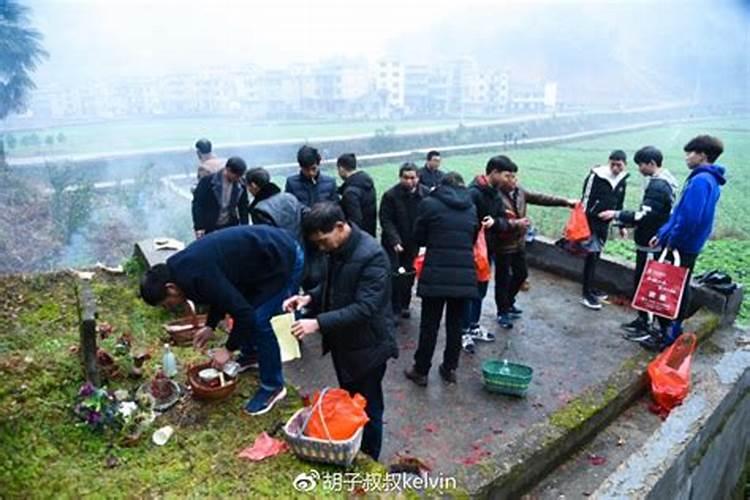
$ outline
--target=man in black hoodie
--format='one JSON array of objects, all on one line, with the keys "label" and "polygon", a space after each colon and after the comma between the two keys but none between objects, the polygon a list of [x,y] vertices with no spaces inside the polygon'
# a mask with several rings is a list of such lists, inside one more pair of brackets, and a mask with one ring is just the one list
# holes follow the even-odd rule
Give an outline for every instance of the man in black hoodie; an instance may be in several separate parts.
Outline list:
[{"label": "man in black hoodie", "polygon": [[424,266],[419,280],[417,292],[422,299],[419,341],[412,368],[405,371],[405,376],[420,386],[426,387],[444,308],[446,310],[446,342],[442,363],[439,368],[439,373],[444,382],[455,383],[462,338],[462,321],[468,299],[478,298],[477,277],[474,261],[473,249],[478,230],[478,223],[475,206],[461,176],[457,173],[452,172],[445,175],[438,187],[420,203],[415,228],[415,238],[418,245],[426,247]]},{"label": "man in black hoodie", "polygon": [[[601,300],[606,300],[607,296],[602,292],[594,288],[595,270],[608,237],[610,222],[599,218],[600,213],[609,210],[621,210],[623,206],[626,186],[626,181],[629,174],[625,171],[627,160],[626,154],[620,150],[615,150],[610,154],[607,165],[596,166],[591,170],[584,183],[582,201],[592,235],[588,242],[584,245],[588,253],[585,259],[583,273],[583,286],[581,303],[589,309],[598,310],[602,308]],[[623,237],[628,233],[621,227],[620,233]]]},{"label": "man in black hoodie", "polygon": [[399,182],[383,194],[380,205],[379,215],[381,227],[381,241],[390,259],[394,278],[393,285],[392,305],[395,317],[400,316],[407,320],[410,316],[409,308],[414,280],[414,268],[413,263],[419,248],[414,238],[414,224],[416,219],[418,204],[430,193],[427,188],[418,183],[417,168],[413,162],[406,162],[400,166],[399,175]]},{"label": "man in black hoodie", "polygon": [[[634,237],[636,248],[636,265],[634,277],[634,292],[637,288],[648,259],[661,252],[661,247],[651,248],[649,242],[669,219],[673,204],[676,198],[677,181],[671,173],[662,167],[663,155],[658,149],[652,146],[647,146],[635,152],[634,161],[638,166],[640,173],[647,179],[640,208],[636,211],[622,210],[607,210],[599,213],[599,218],[605,221],[614,220],[624,225],[635,227]],[[636,319],[621,326],[628,331],[626,338],[635,341],[645,340],[649,337],[648,326],[648,314],[640,310]],[[665,329],[668,322],[662,318],[660,321]]]},{"label": "man in black hoodie", "polygon": [[366,172],[357,170],[357,161],[353,152],[340,155],[337,161],[337,168],[339,176],[344,182],[338,191],[341,197],[341,206],[348,220],[354,223],[373,237],[376,237],[377,219],[377,208],[376,192],[372,178]]},{"label": "man in black hoodie", "polygon": [[245,175],[245,183],[248,191],[253,198],[249,208],[251,220],[253,225],[264,224],[288,230],[300,244],[303,240],[301,232],[301,223],[303,214],[306,208],[291,193],[282,193],[279,187],[271,181],[270,175],[265,169],[258,167],[249,170]]}]

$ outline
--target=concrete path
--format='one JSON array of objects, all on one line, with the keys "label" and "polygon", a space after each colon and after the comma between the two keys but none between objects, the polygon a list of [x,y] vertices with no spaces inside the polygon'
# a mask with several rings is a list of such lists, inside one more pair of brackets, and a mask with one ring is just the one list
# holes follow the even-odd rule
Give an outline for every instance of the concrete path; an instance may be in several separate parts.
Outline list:
[{"label": "concrete path", "polygon": [[[461,354],[457,385],[447,385],[438,377],[437,368],[441,361],[444,342],[444,330],[440,334],[427,389],[418,387],[404,377],[403,370],[411,365],[417,344],[419,319],[419,298],[412,301],[412,319],[401,322],[397,334],[401,357],[390,363],[385,380],[386,422],[382,462],[389,465],[401,456],[417,457],[432,467],[433,473],[460,476],[462,470],[492,457],[492,450],[507,442],[518,439],[527,427],[545,419],[585,390],[602,381],[616,371],[622,361],[640,351],[638,345],[622,340],[619,324],[630,319],[633,313],[624,307],[606,305],[602,311],[590,311],[579,304],[580,285],[544,272],[531,269],[530,290],[520,295],[518,305],[525,311],[523,320],[518,321],[512,331],[502,330],[494,323],[495,310],[492,285],[484,303],[482,324],[499,336],[494,343],[479,344],[475,355]],[[481,362],[487,359],[505,357],[529,365],[535,370],[528,396],[522,399],[488,393],[482,386]],[[331,360],[320,356],[320,337],[314,336],[305,341],[302,360],[291,363],[285,367],[286,378],[304,393],[336,383]]]}]

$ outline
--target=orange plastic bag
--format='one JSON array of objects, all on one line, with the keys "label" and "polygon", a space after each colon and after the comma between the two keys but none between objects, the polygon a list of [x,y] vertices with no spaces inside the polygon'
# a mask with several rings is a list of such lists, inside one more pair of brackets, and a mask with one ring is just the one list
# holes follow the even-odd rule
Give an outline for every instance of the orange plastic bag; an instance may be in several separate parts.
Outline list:
[{"label": "orange plastic bag", "polygon": [[697,343],[697,339],[694,333],[684,333],[666,350],[657,356],[648,366],[648,372],[651,382],[652,396],[656,404],[663,410],[667,412],[683,402],[689,391],[691,359]]},{"label": "orange plastic bag", "polygon": [[474,255],[474,262],[477,275],[477,282],[486,282],[490,280],[491,272],[490,263],[488,257],[487,247],[484,227],[482,227],[479,232],[473,249]]},{"label": "orange plastic bag", "polygon": [[564,232],[564,237],[567,241],[578,242],[588,240],[591,236],[591,232],[582,202],[578,202],[572,210],[569,218],[566,224]]},{"label": "orange plastic bag", "polygon": [[346,390],[338,388],[327,388],[320,392],[316,391],[313,399],[311,416],[305,428],[304,434],[310,437],[326,440],[346,440],[350,438],[370,420],[365,412],[366,400],[361,394],[355,394],[353,398]]}]

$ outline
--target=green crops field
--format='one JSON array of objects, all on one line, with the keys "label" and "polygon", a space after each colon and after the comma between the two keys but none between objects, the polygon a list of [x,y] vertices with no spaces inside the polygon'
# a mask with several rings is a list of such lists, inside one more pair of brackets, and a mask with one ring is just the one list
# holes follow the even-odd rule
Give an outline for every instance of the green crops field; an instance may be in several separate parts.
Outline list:
[{"label": "green crops field", "polygon": [[[498,151],[511,157],[520,166],[520,183],[529,190],[551,193],[566,197],[580,197],[583,179],[593,164],[605,163],[611,149],[625,149],[630,159],[638,148],[649,144],[660,148],[665,156],[665,166],[682,182],[688,173],[682,148],[689,139],[701,133],[710,133],[721,138],[725,145],[725,152],[718,162],[726,167],[728,181],[722,192],[714,235],[698,261],[698,272],[718,268],[726,271],[748,288],[750,283],[750,118],[719,120],[649,129],[549,147]],[[553,237],[559,237],[568,214],[567,209],[530,207],[529,216],[541,233]],[[474,155],[444,157],[442,169],[458,171],[468,183],[473,176],[483,171],[490,153]],[[397,181],[397,164],[390,164],[369,168],[380,194]],[[642,194],[642,181],[636,165],[631,163],[627,166],[631,173],[628,186],[626,207],[637,208]],[[612,239],[605,251],[634,260],[634,248],[632,240]],[[750,299],[746,299],[742,311],[742,321],[750,322]]]}]

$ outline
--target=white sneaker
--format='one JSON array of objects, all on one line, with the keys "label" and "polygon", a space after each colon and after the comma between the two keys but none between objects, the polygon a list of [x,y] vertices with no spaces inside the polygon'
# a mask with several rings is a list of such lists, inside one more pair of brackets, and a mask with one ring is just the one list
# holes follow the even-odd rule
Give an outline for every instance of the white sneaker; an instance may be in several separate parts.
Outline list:
[{"label": "white sneaker", "polygon": [[469,333],[464,333],[462,336],[462,349],[469,354],[473,354],[475,350],[475,344],[471,334]]},{"label": "white sneaker", "polygon": [[487,330],[481,326],[471,329],[469,333],[473,340],[478,341],[487,342],[491,342],[495,341],[495,335]]}]

